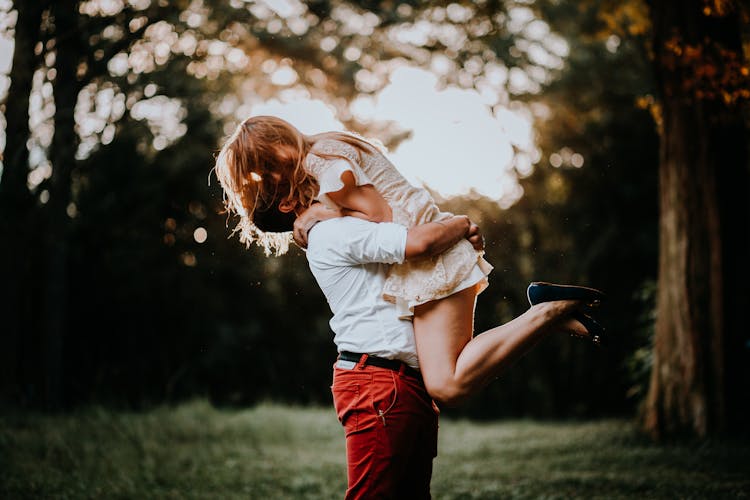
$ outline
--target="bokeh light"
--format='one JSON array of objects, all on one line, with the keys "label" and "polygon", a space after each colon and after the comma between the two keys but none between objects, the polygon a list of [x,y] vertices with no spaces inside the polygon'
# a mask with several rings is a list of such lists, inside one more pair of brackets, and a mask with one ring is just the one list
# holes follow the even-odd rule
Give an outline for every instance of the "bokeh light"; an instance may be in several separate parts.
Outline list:
[{"label": "bokeh light", "polygon": [[206,229],[202,227],[199,227],[194,230],[193,235],[194,240],[198,243],[201,244],[205,242],[207,238],[208,234]]}]

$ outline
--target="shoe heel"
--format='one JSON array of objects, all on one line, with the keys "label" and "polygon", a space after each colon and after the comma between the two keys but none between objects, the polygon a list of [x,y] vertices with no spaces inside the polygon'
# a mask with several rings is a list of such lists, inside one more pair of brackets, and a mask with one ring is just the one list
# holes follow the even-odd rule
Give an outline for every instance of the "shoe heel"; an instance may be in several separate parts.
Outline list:
[{"label": "shoe heel", "polygon": [[600,324],[590,316],[584,313],[580,312],[573,315],[573,317],[585,327],[588,333],[587,339],[589,339],[592,343],[598,347],[602,347],[606,341],[606,331],[602,325]]}]

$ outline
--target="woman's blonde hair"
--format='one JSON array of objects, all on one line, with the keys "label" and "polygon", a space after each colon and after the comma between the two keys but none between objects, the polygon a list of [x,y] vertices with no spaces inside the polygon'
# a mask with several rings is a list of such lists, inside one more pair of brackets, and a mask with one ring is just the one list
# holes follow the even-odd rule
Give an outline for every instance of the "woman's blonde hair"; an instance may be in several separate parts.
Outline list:
[{"label": "woman's blonde hair", "polygon": [[[305,159],[316,141],[322,139],[336,139],[353,146],[361,159],[361,153],[371,153],[374,147],[364,140],[349,134],[334,132],[318,135],[313,138],[306,136],[286,121],[272,116],[254,116],[243,121],[223,145],[216,159],[215,172],[224,192],[224,203],[227,213],[239,215],[240,221],[233,231],[239,233],[240,240],[248,246],[254,242],[263,247],[267,255],[273,252],[277,255],[287,252],[292,239],[290,232],[280,233],[263,232],[252,222],[255,212],[261,210],[275,210],[280,201],[290,201],[301,207],[308,207],[317,195],[319,187],[315,178],[305,170]],[[344,156],[315,152],[318,156],[331,158]]]}]

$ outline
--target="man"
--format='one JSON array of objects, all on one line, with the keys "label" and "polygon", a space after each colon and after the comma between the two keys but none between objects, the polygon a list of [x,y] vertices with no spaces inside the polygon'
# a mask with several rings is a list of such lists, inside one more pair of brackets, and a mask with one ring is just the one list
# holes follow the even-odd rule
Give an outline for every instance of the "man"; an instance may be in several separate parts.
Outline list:
[{"label": "man", "polygon": [[[254,222],[263,231],[287,231],[292,224],[291,211],[299,215],[293,223],[295,239],[307,252],[308,263],[334,314],[330,323],[339,355],[334,367],[333,394],[335,408],[346,433],[348,476],[347,498],[429,498],[432,461],[436,454],[438,410],[426,388],[419,369],[414,331],[411,321],[400,319],[395,305],[382,299],[382,291],[389,265],[440,254],[465,237],[479,250],[484,247],[478,227],[462,215],[408,229],[395,223],[376,223],[332,213],[318,203],[308,208],[280,205],[254,213]],[[503,369],[551,331],[566,331],[577,334],[587,333],[579,322],[560,313],[578,307],[579,299],[564,300],[549,296],[547,301],[535,305],[519,317],[475,338],[490,358],[497,358],[497,368]],[[551,285],[554,294],[591,293],[591,289]],[[423,365],[440,363],[424,351],[425,339],[416,339],[422,342]]]},{"label": "man", "polygon": [[322,208],[314,206],[301,214],[294,226],[296,239],[307,246],[307,258],[311,270],[328,301],[334,315],[330,323],[340,355],[334,366],[333,395],[337,415],[345,430],[347,446],[348,484],[346,498],[429,498],[432,461],[437,452],[438,409],[426,390],[419,371],[412,321],[399,319],[395,305],[382,299],[382,289],[390,264],[437,255],[464,238],[468,238],[477,249],[482,248],[483,242],[478,228],[462,215],[437,223],[429,223],[409,229],[394,223],[374,223],[352,217],[339,217],[317,222]]}]

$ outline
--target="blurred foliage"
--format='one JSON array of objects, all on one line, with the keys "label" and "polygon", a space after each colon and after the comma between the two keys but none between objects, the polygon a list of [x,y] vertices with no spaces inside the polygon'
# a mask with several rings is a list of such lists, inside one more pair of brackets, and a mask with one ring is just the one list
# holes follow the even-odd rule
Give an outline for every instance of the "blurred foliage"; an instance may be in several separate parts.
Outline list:
[{"label": "blurred foliage", "polygon": [[[601,19],[603,1],[463,2],[473,15],[467,20],[447,2],[404,2],[395,10],[390,2],[307,2],[310,28],[299,35],[277,14],[249,10],[243,2],[205,2],[154,3],[154,12],[81,16],[82,39],[92,43],[80,55],[94,54],[91,67],[104,68],[91,82],[90,102],[104,88],[125,95],[127,113],[109,115],[71,171],[72,215],[62,374],[65,406],[94,402],[137,409],[200,395],[222,404],[247,404],[266,399],[327,404],[334,347],[327,323],[331,314],[299,251],[268,260],[257,249],[246,250],[230,235],[218,185],[206,186],[214,152],[246,96],[264,99],[284,90],[263,68],[264,61],[293,65],[312,95],[323,96],[337,108],[343,122],[362,132],[377,131],[386,142],[402,137],[398,124],[361,124],[347,113],[348,98],[379,88],[363,86],[359,73],[397,58],[428,67],[431,53],[443,54],[457,65],[443,80],[470,88],[483,77],[469,72],[476,58],[530,71],[532,92],[503,91],[497,102],[533,110],[540,158],[532,173],[518,168],[525,197],[505,211],[492,200],[469,198],[442,201],[444,209],[470,215],[486,232],[488,260],[495,266],[490,288],[478,298],[476,330],[481,332],[526,310],[525,287],[532,280],[575,282],[603,288],[610,298],[599,314],[614,338],[606,350],[564,337],[549,339],[463,409],[448,412],[481,417],[504,415],[585,416],[631,413],[642,381],[650,333],[651,291],[655,277],[657,232],[656,193],[657,136],[651,113],[636,104],[652,94],[646,47],[640,30],[613,31],[611,19]],[[102,36],[111,25],[125,25],[130,15],[197,41],[194,51],[178,51],[138,69],[115,73],[106,69],[108,60],[141,48],[153,55],[152,31],[135,29],[125,44]],[[520,31],[513,29],[510,8],[530,8],[569,44],[564,64],[539,76]],[[21,364],[14,404],[40,406],[39,304],[35,301],[18,354]],[[163,144],[157,141],[160,131],[129,113],[135,103],[156,96],[177,99],[183,108],[184,134]],[[410,27],[429,18],[458,38],[436,36],[416,45],[400,41],[391,29]],[[369,36],[350,28],[351,15],[369,10],[379,20]],[[214,69],[213,57],[227,58],[231,48],[239,48],[247,59],[245,66]],[[36,267],[32,279],[36,300],[47,284],[43,269]],[[193,236],[198,227],[207,230],[208,240],[199,244]],[[40,211],[45,183],[32,189]],[[337,39],[331,52],[319,48],[327,36]],[[40,261],[42,249],[31,245],[28,257]],[[209,48],[214,40],[223,41],[220,57]],[[344,56],[350,46],[360,51],[358,59]],[[198,25],[191,21],[190,11],[201,17]]]},{"label": "blurred foliage", "polygon": [[[570,338],[548,339],[464,409],[471,414],[589,415],[630,412],[644,394],[638,389],[648,368],[632,356],[644,357],[640,349],[650,350],[652,324],[643,321],[653,313],[653,300],[643,300],[644,290],[651,290],[656,276],[658,139],[651,115],[635,105],[637,99],[653,91],[642,37],[612,39],[601,35],[603,27],[597,2],[591,2],[588,8],[576,3],[538,2],[541,12],[554,30],[564,33],[571,49],[563,73],[539,96],[531,97],[535,106],[542,106],[542,117],[536,120],[541,159],[530,176],[521,180],[524,198],[505,211],[488,204],[468,206],[459,202],[448,207],[459,213],[477,212],[488,241],[487,258],[496,266],[490,288],[480,296],[477,311],[477,332],[491,327],[499,316],[504,322],[524,310],[526,283],[534,280],[588,284],[605,290],[608,298],[598,314],[612,337],[608,347],[599,350]],[[586,158],[583,167],[572,166],[574,153]]]}]

